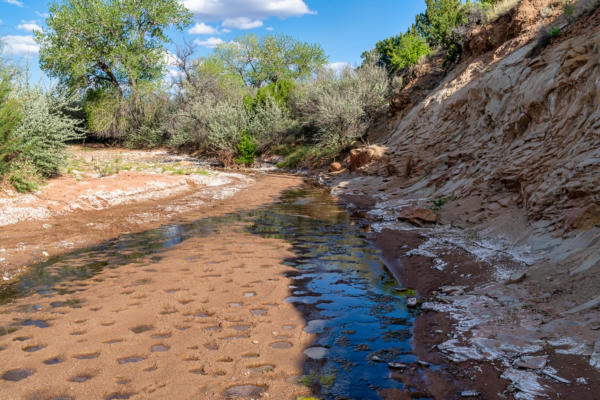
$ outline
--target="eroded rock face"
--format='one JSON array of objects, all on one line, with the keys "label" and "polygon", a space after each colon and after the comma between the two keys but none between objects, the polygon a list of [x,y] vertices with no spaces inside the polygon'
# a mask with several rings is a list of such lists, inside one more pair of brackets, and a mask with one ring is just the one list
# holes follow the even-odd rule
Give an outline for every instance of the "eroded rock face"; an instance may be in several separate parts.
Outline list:
[{"label": "eroded rock face", "polygon": [[[558,226],[589,227],[589,216],[595,216],[600,201],[600,65],[600,10],[596,10],[595,15],[564,30],[556,41],[542,45],[536,39],[522,46],[519,38],[515,39],[514,48],[509,53],[510,41],[497,50],[497,56],[474,60],[458,67],[422,102],[414,106],[400,122],[394,132],[383,144],[394,151],[389,160],[400,171],[406,171],[406,160],[411,159],[411,167],[407,175],[415,188],[427,187],[438,193],[451,194],[456,200],[479,193],[486,199],[498,193],[512,193],[518,205],[523,207],[531,220],[548,219]],[[360,152],[351,157],[355,166],[362,165],[369,153]],[[585,208],[584,212],[574,215],[573,210]],[[387,174],[382,164],[382,175]],[[498,62],[488,63],[491,58]]]}]

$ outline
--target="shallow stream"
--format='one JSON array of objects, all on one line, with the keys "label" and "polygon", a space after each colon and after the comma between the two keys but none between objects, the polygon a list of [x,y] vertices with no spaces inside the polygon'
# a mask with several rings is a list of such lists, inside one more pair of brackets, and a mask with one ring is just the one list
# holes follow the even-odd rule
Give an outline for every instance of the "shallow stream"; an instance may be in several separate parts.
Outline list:
[{"label": "shallow stream", "polygon": [[[307,357],[304,367],[304,376],[290,379],[290,383],[310,386],[316,396],[326,399],[379,399],[378,390],[385,388],[402,388],[403,384],[391,378],[390,362],[411,363],[417,360],[411,352],[411,329],[415,314],[406,304],[407,293],[399,292],[395,281],[372,245],[369,235],[324,191],[309,186],[285,192],[280,201],[257,210],[201,220],[186,224],[166,226],[142,233],[125,235],[96,247],[75,251],[34,266],[15,283],[0,287],[0,307],[13,299],[25,297],[37,293],[49,298],[85,291],[86,281],[93,280],[101,270],[135,262],[150,264],[162,258],[161,252],[190,238],[226,231],[234,225],[259,236],[282,239],[291,243],[295,257],[285,261],[296,270],[288,274],[293,280],[287,302],[293,303],[306,320],[305,331],[316,334],[316,341],[304,351]],[[0,335],[19,330],[20,324],[0,327]],[[27,324],[37,324],[37,320],[33,317]],[[65,306],[57,302],[56,307]]]}]

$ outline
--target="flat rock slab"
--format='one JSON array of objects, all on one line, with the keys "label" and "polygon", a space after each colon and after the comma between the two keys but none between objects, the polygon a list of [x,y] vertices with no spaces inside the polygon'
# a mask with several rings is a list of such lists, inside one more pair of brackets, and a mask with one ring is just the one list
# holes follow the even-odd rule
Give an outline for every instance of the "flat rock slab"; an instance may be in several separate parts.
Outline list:
[{"label": "flat rock slab", "polygon": [[515,361],[514,366],[517,368],[522,369],[541,370],[546,366],[548,357],[546,356],[524,356],[519,359]]}]

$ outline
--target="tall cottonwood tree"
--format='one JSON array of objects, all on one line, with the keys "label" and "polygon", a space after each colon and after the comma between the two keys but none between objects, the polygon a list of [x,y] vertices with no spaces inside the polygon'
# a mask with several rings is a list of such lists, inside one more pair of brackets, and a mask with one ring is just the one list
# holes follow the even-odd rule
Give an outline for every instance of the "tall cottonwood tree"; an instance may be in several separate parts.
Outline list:
[{"label": "tall cottonwood tree", "polygon": [[162,76],[165,60],[164,44],[170,41],[164,32],[171,27],[182,29],[191,22],[192,17],[189,11],[176,0],[66,0],[60,3],[53,2],[50,6],[45,30],[35,32],[36,41],[40,44],[40,67],[50,76],[58,78],[72,89],[102,88],[109,86],[120,93],[135,92],[139,82],[157,79]]},{"label": "tall cottonwood tree", "polygon": [[85,96],[84,109],[87,115],[88,130],[100,136],[123,138],[133,132],[138,132],[143,125],[155,120],[156,107],[149,109],[141,99],[153,90],[165,72],[166,56],[165,44],[170,41],[166,34],[167,29],[176,28],[181,30],[192,22],[192,14],[177,0],[65,0],[50,4],[46,30],[35,32],[35,39],[40,45],[40,66],[49,76],[57,78],[73,91],[81,91]]},{"label": "tall cottonwood tree", "polygon": [[298,41],[287,35],[278,34],[259,37],[253,34],[237,37],[234,41],[223,43],[218,45],[213,56],[230,72],[238,75],[248,86],[259,88],[266,84],[273,83],[283,80],[293,80],[310,76],[326,63],[328,59],[320,45]]}]

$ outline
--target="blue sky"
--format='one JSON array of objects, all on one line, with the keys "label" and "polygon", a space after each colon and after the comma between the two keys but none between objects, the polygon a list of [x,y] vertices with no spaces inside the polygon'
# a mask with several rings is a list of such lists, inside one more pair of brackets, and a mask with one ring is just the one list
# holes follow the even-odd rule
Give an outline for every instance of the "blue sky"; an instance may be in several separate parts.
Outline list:
[{"label": "blue sky", "polygon": [[[183,32],[173,31],[170,35],[174,42],[171,49],[185,41],[196,43],[198,56],[209,54],[213,45],[221,41],[229,41],[246,32],[262,35],[272,33],[284,33],[303,41],[314,42],[322,45],[331,62],[338,66],[342,63],[360,64],[360,53],[370,48],[379,40],[405,30],[414,20],[414,16],[425,8],[423,0],[237,0],[181,0],[194,14],[194,23]],[[41,0],[0,0],[0,34],[4,42],[3,56],[19,64],[29,66],[33,80],[39,80],[43,75],[38,68],[37,47],[32,38],[32,30],[43,28],[49,2]]]}]

